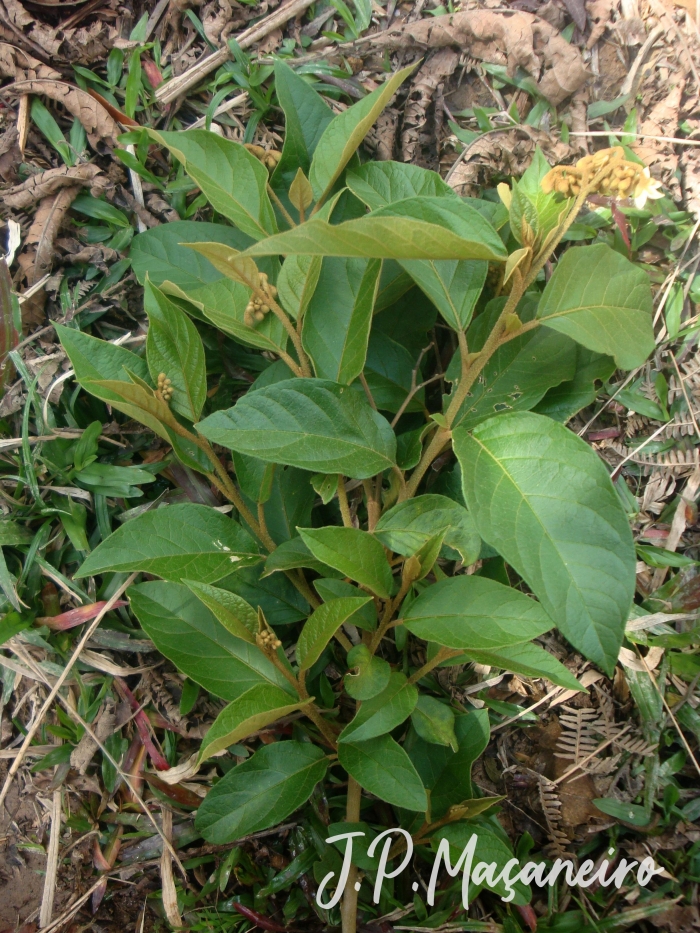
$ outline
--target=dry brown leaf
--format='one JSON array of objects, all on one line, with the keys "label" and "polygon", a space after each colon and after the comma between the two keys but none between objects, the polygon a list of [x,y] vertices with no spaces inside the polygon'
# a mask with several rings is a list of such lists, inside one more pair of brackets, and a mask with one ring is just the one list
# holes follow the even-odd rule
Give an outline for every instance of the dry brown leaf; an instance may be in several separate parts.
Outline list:
[{"label": "dry brown leaf", "polygon": [[60,78],[60,73],[27,53],[6,42],[0,42],[0,75],[15,80],[23,80],[29,78]]},{"label": "dry brown leaf", "polygon": [[475,10],[440,16],[386,30],[373,40],[375,45],[404,49],[408,45],[431,49],[455,46],[477,59],[507,66],[509,74],[513,75],[518,65],[535,78],[542,95],[553,104],[558,104],[581,88],[590,75],[578,49],[566,41],[555,28],[530,13]]},{"label": "dry brown leaf", "polygon": [[23,183],[5,191],[2,196],[5,206],[14,210],[26,209],[38,201],[57,193],[60,189],[77,185],[89,186],[93,191],[97,188],[100,192],[105,188],[104,179],[98,166],[88,163],[71,167],[65,166],[45,171],[32,176]]},{"label": "dry brown leaf", "polygon": [[21,94],[34,94],[47,97],[59,103],[83,124],[91,145],[99,152],[99,143],[105,143],[111,148],[115,146],[117,137],[121,132],[121,128],[103,107],[87,92],[67,83],[51,79],[18,81],[2,90],[6,93]]},{"label": "dry brown leaf", "polygon": [[[643,120],[639,133],[651,136],[675,136],[679,121],[679,114],[685,83],[680,77],[672,88],[663,90],[664,95],[652,108]],[[676,173],[678,168],[679,156],[673,144],[649,140],[640,140],[631,148],[652,170],[652,174],[678,194],[677,179]]]},{"label": "dry brown leaf", "polygon": [[394,108],[387,108],[378,118],[375,124],[366,137],[365,142],[374,152],[376,159],[382,161],[392,160],[394,156],[394,150],[399,118],[398,110]]},{"label": "dry brown leaf", "polygon": [[[412,84],[405,107],[402,134],[402,153],[404,162],[413,162],[420,153],[421,139],[427,124],[427,112],[437,88],[455,71],[460,58],[459,53],[449,47],[438,51],[427,60],[413,78]],[[432,135],[428,142],[432,142]]]},{"label": "dry brown leaf", "polygon": [[21,161],[21,152],[18,143],[19,134],[16,125],[11,125],[0,136],[0,180],[10,184],[15,181],[17,177],[17,168]]},{"label": "dry brown leaf", "polygon": [[616,5],[615,0],[589,0],[587,7],[588,13],[593,23],[591,33],[586,43],[586,48],[591,49],[597,43],[604,33],[611,21],[613,9]]}]

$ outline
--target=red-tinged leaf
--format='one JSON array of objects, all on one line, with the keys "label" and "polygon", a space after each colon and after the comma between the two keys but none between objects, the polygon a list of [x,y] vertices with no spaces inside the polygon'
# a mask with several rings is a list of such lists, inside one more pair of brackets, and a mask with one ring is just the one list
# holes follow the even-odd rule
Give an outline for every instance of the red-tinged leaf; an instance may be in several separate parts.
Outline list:
[{"label": "red-tinged leaf", "polygon": [[232,904],[233,908],[256,926],[271,933],[287,933],[287,929],[269,918],[233,900]]},{"label": "red-tinged leaf", "polygon": [[122,112],[96,91],[89,87],[86,92],[95,99],[109,113],[112,118],[125,127],[140,127],[140,124],[135,120]]},{"label": "red-tinged leaf", "polygon": [[135,716],[135,722],[142,742],[147,751],[153,765],[159,771],[169,770],[170,766],[162,754],[156,747],[153,741],[150,730],[150,723],[145,713],[129,688],[122,678],[116,677],[114,682],[118,692],[122,698],[128,702]]},{"label": "red-tinged leaf", "polygon": [[533,908],[529,905],[514,905],[521,918],[527,925],[529,929],[533,933],[537,930],[537,916]]},{"label": "red-tinged leaf", "polygon": [[629,233],[629,226],[626,217],[619,209],[615,201],[611,199],[610,204],[612,216],[625,244],[626,244],[629,253],[631,256],[631,243]]},{"label": "red-tinged leaf", "polygon": [[[76,609],[67,611],[59,615],[40,617],[35,620],[39,625],[44,625],[55,631],[64,631],[70,629],[93,619],[99,614],[107,603],[106,601],[100,601],[95,603],[80,607]],[[117,601],[113,607],[114,609],[127,605],[126,601]]]},{"label": "red-tinged leaf", "polygon": [[179,785],[171,785],[161,780],[156,776],[152,774],[144,773],[144,778],[150,786],[180,805],[195,809],[199,808],[202,802],[202,798],[186,788]]},{"label": "red-tinged leaf", "polygon": [[107,878],[102,878],[92,895],[91,903],[91,907],[93,915],[97,912],[107,889]]},{"label": "red-tinged leaf", "polygon": [[152,60],[147,57],[141,59],[141,67],[145,73],[147,78],[153,89],[156,89],[163,81],[162,75],[157,65]]}]

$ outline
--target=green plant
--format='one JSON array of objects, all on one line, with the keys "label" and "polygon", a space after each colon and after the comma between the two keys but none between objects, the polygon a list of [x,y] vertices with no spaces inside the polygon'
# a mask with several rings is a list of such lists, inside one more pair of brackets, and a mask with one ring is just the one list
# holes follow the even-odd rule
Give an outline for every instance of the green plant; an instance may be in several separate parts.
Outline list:
[{"label": "green plant", "polygon": [[[575,648],[610,674],[615,666],[634,592],[636,556],[624,506],[596,454],[561,423],[595,397],[595,381],[642,364],[654,346],[647,274],[603,241],[555,253],[590,193],[654,194],[644,174],[617,149],[552,172],[539,152],[523,179],[500,187],[501,200],[460,198],[434,173],[395,162],[361,164],[356,150],[410,68],[337,116],[300,77],[278,62],[275,86],[287,120],[283,153],[272,172],[246,148],[207,131],[147,133],[170,152],[225,223],[183,221],[157,227],[133,239],[132,268],[144,285],[149,328],[144,357],[66,326],[56,328],[82,388],[152,430],[185,466],[204,475],[234,508],[231,517],[207,505],[187,504],[143,511],[89,552],[76,577],[140,571],[162,579],[135,584],[127,594],[145,632],[188,678],[228,703],[201,744],[198,764],[282,720],[289,740],[262,746],[218,781],[198,810],[197,826],[208,841],[222,844],[280,823],[311,799],[304,847],[317,846],[316,881],[340,872],[341,850],[321,845],[325,836],[356,827],[367,836],[357,852],[340,912],[316,910],[347,933],[356,931],[358,871],[372,878],[378,863],[366,851],[378,827],[401,825],[421,848],[445,839],[460,853],[471,831],[479,831],[477,857],[505,864],[513,852],[493,813],[500,798],[483,798],[472,786],[469,770],[490,739],[488,709],[465,712],[436,678],[438,668],[476,662],[578,689],[577,680],[534,640],[556,626]],[[251,385],[232,375],[210,386],[207,375],[212,350],[259,375]],[[360,886],[362,911],[376,913],[400,903],[386,890],[377,908]],[[347,785],[343,822],[329,820],[339,800],[326,794]],[[90,468],[74,456],[76,482]],[[520,885],[515,903],[526,904],[529,891]]]}]

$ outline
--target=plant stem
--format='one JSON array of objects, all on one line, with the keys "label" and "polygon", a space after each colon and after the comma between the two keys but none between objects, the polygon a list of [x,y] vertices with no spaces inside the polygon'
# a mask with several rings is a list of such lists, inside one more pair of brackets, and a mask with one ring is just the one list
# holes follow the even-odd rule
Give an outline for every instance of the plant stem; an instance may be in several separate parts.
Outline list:
[{"label": "plant stem", "polygon": [[260,294],[265,302],[267,302],[272,312],[280,321],[291,340],[297,353],[300,362],[301,374],[303,377],[310,378],[312,374],[309,360],[303,348],[300,336],[287,315],[278,303],[270,296],[261,291]]},{"label": "plant stem", "polygon": [[[357,866],[351,864],[341,906],[342,933],[357,933],[357,909],[358,893],[354,887],[357,880]],[[353,777],[349,775],[346,808],[346,823],[356,823],[360,821],[361,803],[361,787]]]},{"label": "plant stem", "polygon": [[339,473],[338,478],[337,496],[338,496],[339,505],[344,527],[353,527],[352,523],[352,519],[349,507],[347,492],[345,488],[344,476]]},{"label": "plant stem", "polygon": [[399,501],[403,501],[414,496],[421,481],[425,473],[434,459],[438,456],[451,437],[451,432],[439,426],[429,444],[423,453],[421,460],[405,485],[400,491],[399,496]]},{"label": "plant stem", "polygon": [[[332,748],[337,752],[337,744],[335,735],[332,728],[328,722],[324,720],[318,707],[313,702],[304,708],[304,712],[319,730]],[[310,698],[305,684],[306,670],[300,670],[297,678],[294,683],[300,698],[304,700]]]},{"label": "plant stem", "polygon": [[452,648],[441,647],[434,657],[428,661],[408,679],[408,684],[414,684],[418,682],[437,666],[444,661],[462,654],[461,650],[450,649]]},{"label": "plant stem", "polygon": [[[268,182],[267,189],[268,194],[286,220],[290,228],[293,228],[297,226],[293,219],[284,206],[281,201]],[[301,219],[303,223],[303,217]]]}]

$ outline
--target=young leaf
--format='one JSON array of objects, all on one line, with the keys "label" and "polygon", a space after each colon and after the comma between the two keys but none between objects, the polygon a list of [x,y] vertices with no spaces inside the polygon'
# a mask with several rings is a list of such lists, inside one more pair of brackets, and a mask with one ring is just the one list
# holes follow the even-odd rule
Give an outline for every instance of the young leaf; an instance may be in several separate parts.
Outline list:
[{"label": "young leaf", "polygon": [[204,130],[191,130],[184,132],[164,132],[148,129],[149,136],[157,143],[166,147],[180,162],[187,173],[199,187],[216,211],[224,215],[243,232],[255,240],[259,240],[276,232],[277,227],[274,212],[267,193],[268,171],[244,146]]},{"label": "young leaf", "polygon": [[313,192],[309,182],[301,168],[299,168],[289,188],[289,199],[291,203],[299,212],[306,211],[313,201]]},{"label": "young leaf", "polygon": [[278,293],[280,302],[289,315],[296,320],[303,317],[317,287],[322,261],[321,257],[316,257],[301,255],[293,255],[286,258],[279,275],[277,282]]},{"label": "young leaf", "polygon": [[552,628],[554,624],[537,602],[518,591],[486,578],[472,575],[462,575],[441,581],[425,589],[411,604],[402,619],[403,625],[416,636],[452,648],[493,650],[524,643]]},{"label": "young leaf", "polygon": [[392,75],[384,84],[368,95],[333,118],[326,127],[317,145],[310,168],[309,177],[316,199],[322,201],[326,199],[351,158],[380,114],[387,105],[400,85],[415,68],[414,64]]},{"label": "young leaf", "polygon": [[233,408],[212,414],[197,426],[198,430],[211,441],[268,462],[284,463],[314,472],[335,473],[358,479],[370,477],[391,467],[395,462],[396,440],[388,422],[370,407],[366,400],[357,393],[330,381],[314,379],[292,379],[276,383],[242,397]]},{"label": "young leaf", "polygon": [[260,562],[261,556],[253,539],[237,522],[209,507],[195,504],[182,504],[163,507],[146,512],[124,524],[97,547],[86,559],[76,574],[77,578],[109,572],[146,572],[177,582],[185,578],[205,583],[215,582],[231,572]]},{"label": "young leaf", "polygon": [[315,785],[324,777],[328,763],[321,749],[307,742],[285,741],[261,747],[254,755],[231,770],[210,791],[197,812],[195,826],[209,843],[221,845],[280,823],[308,799]]},{"label": "young leaf", "polygon": [[409,682],[404,674],[396,672],[391,674],[388,684],[382,692],[363,703],[353,720],[345,727],[339,737],[339,742],[356,742],[365,741],[388,733],[407,719],[415,708],[418,698],[417,688]]},{"label": "young leaf", "polygon": [[183,579],[182,581],[201,601],[214,615],[219,622],[233,635],[251,644],[255,644],[255,634],[258,630],[258,619],[257,612],[243,598],[232,592],[212,585],[191,580]]},{"label": "young leaf", "polygon": [[271,236],[249,248],[245,254],[253,256],[298,254],[394,259],[439,260],[479,259],[502,262],[508,257],[503,242],[489,221],[475,208],[463,201],[435,197],[431,198],[412,198],[389,205],[363,217],[336,224],[315,217],[291,230]]},{"label": "young leaf", "polygon": [[[354,597],[365,595],[359,588],[339,579],[319,578],[313,582],[314,587],[324,602],[341,597]],[[376,630],[377,624],[377,612],[374,602],[370,601],[345,621],[369,632]]]},{"label": "young leaf", "polygon": [[528,643],[509,648],[502,648],[495,651],[479,651],[469,650],[464,653],[475,662],[530,677],[543,677],[555,684],[570,689],[578,690],[582,689],[576,678],[569,672],[567,668],[548,652],[534,644]]},{"label": "young leaf", "polygon": [[366,204],[373,211],[394,202],[417,196],[430,197],[443,197],[457,199],[458,195],[436,172],[430,171],[409,163],[402,163],[391,161],[369,162],[356,169],[347,171],[345,182],[354,195]]},{"label": "young leaf", "polygon": [[336,527],[298,529],[302,538],[317,559],[339,571],[382,598],[388,598],[392,593],[394,585],[392,571],[381,543],[372,535],[365,531],[353,528]]},{"label": "young leaf", "polygon": [[363,788],[380,799],[399,807],[416,812],[425,812],[427,808],[427,797],[420,778],[404,749],[389,735],[383,735],[364,742],[341,742],[338,747],[338,758],[341,765]]},{"label": "young leaf", "polygon": [[239,230],[222,224],[190,221],[176,221],[151,228],[134,237],[129,254],[134,272],[140,284],[144,284],[147,276],[159,288],[166,280],[186,291],[219,280],[223,276],[201,255],[181,244],[197,242],[213,242],[222,243],[235,250],[245,250],[254,241]]},{"label": "young leaf", "polygon": [[317,286],[306,310],[302,334],[302,343],[313,363],[316,376],[349,385],[364,369],[375,298],[377,293],[381,261],[327,257],[323,259]]},{"label": "young leaf", "polygon": [[313,699],[293,701],[288,693],[272,685],[258,684],[248,690],[232,702],[221,711],[207,732],[200,748],[197,761],[201,763],[222,750],[247,738],[253,733],[264,728],[284,716],[309,704]]},{"label": "young leaf", "polygon": [[482,543],[473,521],[465,508],[446,496],[426,494],[398,504],[384,513],[376,524],[374,533],[387,548],[404,556],[411,556],[441,529],[446,529],[444,543],[458,551],[464,564],[469,565],[478,559]]},{"label": "young leaf", "polygon": [[294,703],[298,698],[286,679],[258,648],[232,635],[185,585],[155,581],[130,587],[127,593],[133,611],[147,635],[154,643],[157,649],[191,679],[216,696],[228,701],[234,700],[252,687],[261,684],[274,685],[291,696]]},{"label": "young leaf", "polygon": [[401,265],[436,306],[449,326],[455,330],[465,330],[470,323],[474,308],[484,286],[488,270],[488,263],[483,261],[444,261],[404,260]]},{"label": "young leaf", "polygon": [[352,648],[347,657],[347,663],[350,669],[344,678],[344,686],[349,696],[361,701],[369,700],[381,693],[388,686],[391,675],[391,666],[383,659],[371,654],[367,646],[361,643]]},{"label": "young leaf", "polygon": [[428,743],[451,747],[455,753],[458,749],[458,744],[454,729],[455,719],[454,713],[449,706],[428,695],[420,695],[411,717],[412,724],[418,736]]},{"label": "young leaf", "polygon": [[652,319],[652,295],[647,273],[605,244],[598,244],[569,249],[558,262],[540,300],[537,316],[543,324],[569,336],[589,349],[614,357],[619,368],[630,369],[641,366],[655,347]]},{"label": "young leaf", "polygon": [[147,340],[147,359],[151,378],[155,384],[161,372],[170,380],[174,391],[170,404],[172,408],[191,421],[197,421],[206,400],[207,384],[204,348],[199,333],[186,314],[173,304],[159,289],[147,282],[144,295],[144,304],[149,320]]},{"label": "young leaf", "polygon": [[308,175],[313,153],[326,127],[333,118],[333,112],[323,99],[304,78],[298,75],[284,61],[279,60],[275,61],[275,88],[279,102],[285,114],[285,133],[282,155],[270,182],[276,192],[287,192],[299,167]]},{"label": "young leaf", "polygon": [[321,655],[326,646],[343,623],[358,610],[371,601],[371,596],[364,597],[349,597],[333,599],[324,603],[311,614],[304,626],[298,640],[296,650],[297,661],[301,670],[306,670],[312,667]]},{"label": "young leaf", "polygon": [[603,463],[587,444],[561,425],[534,413],[511,413],[492,418],[477,427],[471,435],[462,429],[455,430],[454,447],[462,469],[464,496],[479,533],[523,577],[567,639],[587,657],[611,674],[615,665],[635,587],[635,553],[627,517]]}]

